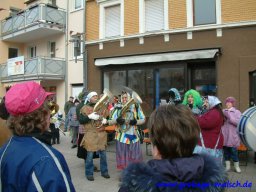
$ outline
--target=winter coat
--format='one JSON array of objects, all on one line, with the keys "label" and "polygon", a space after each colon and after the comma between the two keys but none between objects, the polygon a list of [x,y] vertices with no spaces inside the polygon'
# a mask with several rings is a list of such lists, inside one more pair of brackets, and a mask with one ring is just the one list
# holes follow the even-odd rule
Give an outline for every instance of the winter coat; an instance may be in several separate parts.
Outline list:
[{"label": "winter coat", "polygon": [[48,145],[39,140],[34,137],[28,136],[13,136],[0,150],[0,157],[2,157],[1,165],[1,174],[2,190],[3,192],[18,191],[22,192],[29,191],[75,191],[74,187],[71,180],[71,177],[68,166],[63,156],[60,152]]},{"label": "winter coat", "polygon": [[[83,124],[84,128],[84,135],[83,139],[80,144],[82,146],[88,151],[93,152],[95,152],[99,150],[105,150],[107,143],[107,134],[104,130],[104,128],[101,128],[97,129],[94,125],[92,120],[86,115],[83,115],[80,111],[78,117],[80,123]],[[87,103],[86,105],[92,108],[92,110],[95,104],[93,103]],[[83,107],[79,106],[80,110]]]},{"label": "winter coat", "polygon": [[[217,148],[218,149],[222,149],[223,147],[223,136],[221,132],[221,128],[224,120],[220,112],[214,107],[202,115],[196,117],[198,121],[204,141],[205,147],[210,148],[214,148],[218,139],[220,133],[220,138]],[[201,146],[201,142],[200,139],[198,144]]]},{"label": "winter coat", "polygon": [[67,101],[64,106],[64,111],[66,116],[67,115],[71,107],[74,106],[74,103],[70,101]]},{"label": "winter coat", "polygon": [[241,112],[235,108],[233,106],[232,108],[228,110],[229,109],[224,109],[223,112],[226,118],[227,118],[223,126],[222,127],[222,131],[224,138],[224,146],[231,147],[237,147],[240,145],[240,141],[239,136],[237,130],[237,125],[239,122],[241,116]]},{"label": "winter coat", "polygon": [[11,132],[7,127],[6,122],[7,121],[0,118],[0,148],[11,136]]},{"label": "winter coat", "polygon": [[[207,155],[195,155],[185,158],[169,159],[155,160],[151,160],[147,163],[138,163],[129,165],[127,169],[125,169],[123,173],[121,186],[119,192],[162,192],[185,191],[224,191],[224,188],[220,187],[218,188],[213,185],[220,183],[223,184],[227,180],[227,176],[224,169],[221,165],[217,164],[213,158]],[[203,185],[199,186],[200,182]],[[189,187],[189,183],[191,186]]]},{"label": "winter coat", "polygon": [[77,120],[76,107],[77,106],[72,106],[74,107],[71,107],[68,113],[68,118],[69,122],[68,125],[74,127],[79,127],[79,121]]}]

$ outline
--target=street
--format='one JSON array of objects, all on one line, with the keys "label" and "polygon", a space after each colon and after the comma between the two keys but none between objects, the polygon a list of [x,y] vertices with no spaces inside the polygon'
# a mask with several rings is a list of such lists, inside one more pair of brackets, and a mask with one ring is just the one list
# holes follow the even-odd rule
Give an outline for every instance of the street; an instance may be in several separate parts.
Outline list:
[{"label": "street", "polygon": [[[107,152],[107,156],[109,172],[111,178],[107,179],[103,178],[99,172],[94,173],[95,181],[88,181],[85,176],[85,172],[84,161],[76,157],[77,148],[71,149],[72,144],[71,139],[67,131],[65,136],[61,133],[60,145],[53,145],[53,147],[59,150],[64,156],[68,164],[71,174],[73,183],[77,192],[114,192],[118,191],[119,187],[119,177],[121,172],[116,170],[115,149],[115,143],[116,142],[112,141],[108,143]],[[249,158],[247,166],[241,166],[242,173],[240,174],[236,173],[232,171],[229,172],[229,182],[239,182],[242,184],[248,181],[248,183],[252,182],[252,188],[244,188],[240,187],[232,188],[227,186],[226,191],[256,191],[256,185],[255,187],[256,179],[256,164],[253,163],[253,154],[250,150],[249,154]],[[145,144],[142,145],[144,160],[150,160],[151,156],[146,156],[145,148]],[[94,159],[94,164],[99,168],[99,159]]]}]

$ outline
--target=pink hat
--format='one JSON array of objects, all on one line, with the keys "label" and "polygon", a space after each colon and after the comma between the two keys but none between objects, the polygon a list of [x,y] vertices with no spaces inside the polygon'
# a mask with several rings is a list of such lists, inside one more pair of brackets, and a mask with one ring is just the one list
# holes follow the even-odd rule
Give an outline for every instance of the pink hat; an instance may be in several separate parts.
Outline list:
[{"label": "pink hat", "polygon": [[236,101],[237,100],[233,97],[227,97],[225,101],[225,104],[228,102],[232,103],[233,107],[235,105]]},{"label": "pink hat", "polygon": [[55,94],[56,93],[45,92],[45,91],[38,83],[31,81],[29,82],[28,82],[17,84],[11,87],[10,90],[6,93],[5,98],[5,104],[8,111],[12,116],[24,115],[32,112],[39,108],[44,102],[47,97],[47,96]]}]

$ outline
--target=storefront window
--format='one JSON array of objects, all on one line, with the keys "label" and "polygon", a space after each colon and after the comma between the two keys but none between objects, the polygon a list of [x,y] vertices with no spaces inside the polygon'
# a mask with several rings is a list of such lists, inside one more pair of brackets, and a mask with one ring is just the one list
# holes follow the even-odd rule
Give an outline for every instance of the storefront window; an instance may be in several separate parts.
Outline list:
[{"label": "storefront window", "polygon": [[108,88],[112,93],[114,95],[120,95],[123,89],[123,86],[126,86],[126,71],[112,71],[108,72],[105,72],[104,75],[104,88]]},{"label": "storefront window", "polygon": [[192,78],[191,80],[192,84],[192,88],[193,88],[200,92],[200,94],[204,96],[209,95],[216,95],[217,90],[216,83],[216,71],[214,67],[208,67],[202,68],[199,67],[192,69]]},{"label": "storefront window", "polygon": [[141,105],[142,108],[146,116],[148,117],[151,113],[153,111],[154,101],[153,91],[154,87],[153,74],[153,70],[151,69],[147,69],[149,70],[129,70],[128,73],[128,87],[132,89],[138,93],[141,98],[143,102]]},{"label": "storefront window", "polygon": [[168,90],[171,88],[176,88],[180,93],[182,95],[184,94],[185,78],[184,72],[184,68],[182,67],[178,67],[180,68],[163,68],[159,69],[159,75],[156,76],[157,77],[159,76],[159,82],[156,87],[156,92],[158,92],[160,93],[155,95],[159,95],[159,98],[156,98],[156,105],[158,105],[159,104],[161,99],[168,100]]},{"label": "storefront window", "polygon": [[103,87],[108,89],[115,95],[119,96],[124,89],[124,86],[128,87],[133,90],[136,91],[141,98],[143,102],[141,105],[146,117],[149,117],[153,110],[159,106],[161,100],[168,102],[169,98],[168,92],[170,88],[176,88],[179,92],[182,98],[184,94],[187,90],[192,88],[200,91],[203,96],[208,94],[215,95],[216,93],[216,74],[215,63],[211,62],[203,63],[176,63],[168,65],[164,63],[157,68],[155,66],[151,68],[147,67],[148,68],[143,67],[143,66],[139,69],[126,68],[126,70],[118,70],[118,68],[112,68],[112,71],[109,71],[111,68],[104,72],[104,83]]}]

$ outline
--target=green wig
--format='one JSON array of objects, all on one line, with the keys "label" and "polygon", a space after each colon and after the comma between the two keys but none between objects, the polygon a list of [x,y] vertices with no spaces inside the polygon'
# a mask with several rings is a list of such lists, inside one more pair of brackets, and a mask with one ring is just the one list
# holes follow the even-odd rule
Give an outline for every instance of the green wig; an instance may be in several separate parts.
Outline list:
[{"label": "green wig", "polygon": [[203,103],[203,101],[199,92],[193,89],[188,90],[185,94],[184,97],[182,104],[184,105],[188,105],[188,96],[191,95],[192,95],[194,100],[193,107],[194,108],[202,107]]}]

